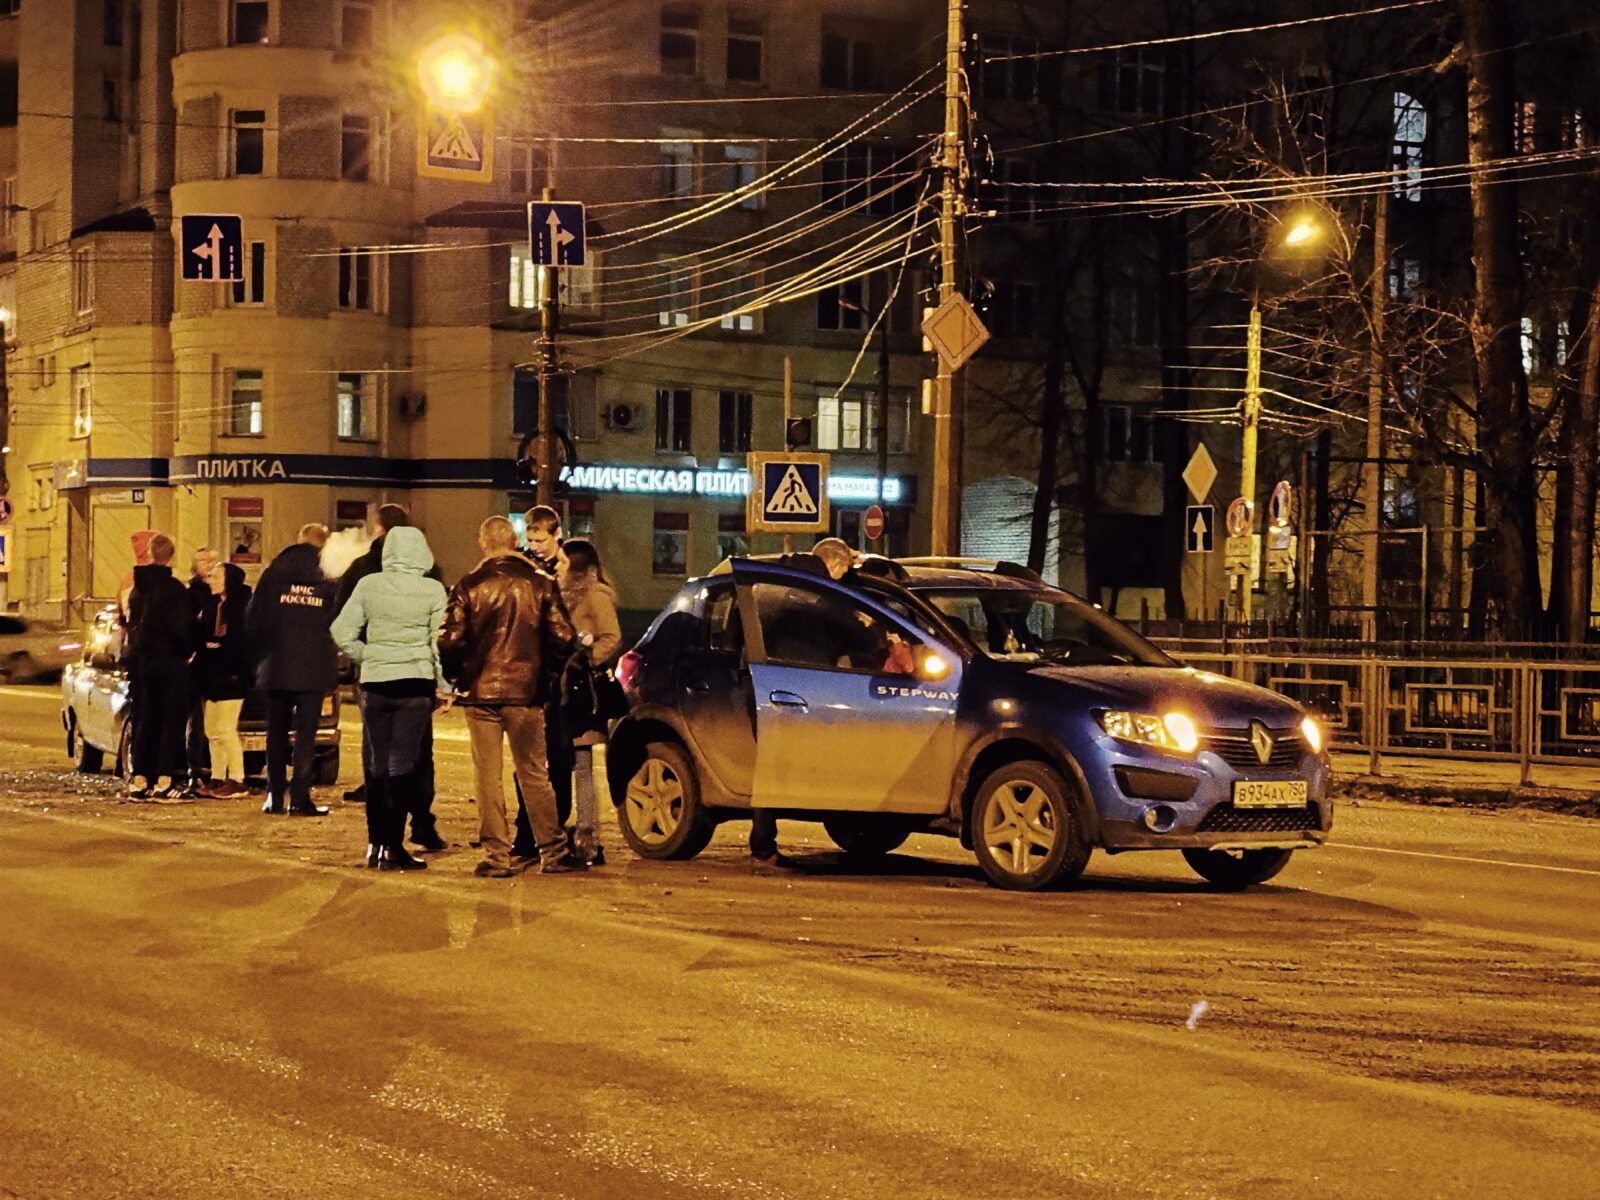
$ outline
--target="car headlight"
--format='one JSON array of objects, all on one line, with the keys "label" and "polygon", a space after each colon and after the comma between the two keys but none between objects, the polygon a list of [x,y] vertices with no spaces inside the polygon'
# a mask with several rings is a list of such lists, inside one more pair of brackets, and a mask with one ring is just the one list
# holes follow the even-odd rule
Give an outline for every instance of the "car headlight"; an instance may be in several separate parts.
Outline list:
[{"label": "car headlight", "polygon": [[1320,753],[1324,745],[1324,736],[1320,727],[1313,717],[1307,716],[1302,721],[1300,725],[1300,734],[1313,753]]},{"label": "car headlight", "polygon": [[1192,753],[1198,748],[1200,740],[1198,730],[1192,718],[1179,710],[1160,714],[1108,710],[1097,713],[1098,720],[1108,735],[1116,739],[1186,754]]}]

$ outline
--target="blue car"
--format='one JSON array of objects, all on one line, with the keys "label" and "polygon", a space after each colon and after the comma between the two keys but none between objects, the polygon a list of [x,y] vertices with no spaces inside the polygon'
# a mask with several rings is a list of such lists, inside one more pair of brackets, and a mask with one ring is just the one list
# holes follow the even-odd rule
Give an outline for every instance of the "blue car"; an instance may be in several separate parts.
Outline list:
[{"label": "blue car", "polygon": [[1275,877],[1295,850],[1323,844],[1331,826],[1330,772],[1320,728],[1300,706],[1268,690],[1180,665],[1119,621],[1016,564],[947,559],[866,559],[839,581],[810,553],[771,559],[734,559],[685,586],[618,667],[632,706],[609,742],[608,773],[623,835],[638,855],[653,859],[690,859],[707,845],[717,824],[766,808],[782,819],[818,821],[844,852],[854,856],[886,855],[917,831],[958,837],[996,887],[1033,891],[1077,878],[1093,851],[1178,850],[1203,878],[1223,888],[1243,888]]}]

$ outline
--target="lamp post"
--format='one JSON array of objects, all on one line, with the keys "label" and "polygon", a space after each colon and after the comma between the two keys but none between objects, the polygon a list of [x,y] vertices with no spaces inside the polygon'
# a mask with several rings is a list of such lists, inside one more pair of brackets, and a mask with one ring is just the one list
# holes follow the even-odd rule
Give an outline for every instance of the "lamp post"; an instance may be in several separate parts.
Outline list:
[{"label": "lamp post", "polygon": [[[1261,345],[1262,329],[1259,302],[1260,288],[1253,288],[1247,336],[1246,382],[1241,414],[1242,434],[1240,495],[1247,501],[1249,516],[1248,536],[1253,547],[1256,531],[1259,425],[1262,408],[1261,367]],[[1321,239],[1325,229],[1317,219],[1309,215],[1300,215],[1288,221],[1275,245],[1294,254],[1311,250]],[[1254,577],[1251,562],[1247,560],[1241,591],[1241,616],[1247,624],[1252,618]]]}]

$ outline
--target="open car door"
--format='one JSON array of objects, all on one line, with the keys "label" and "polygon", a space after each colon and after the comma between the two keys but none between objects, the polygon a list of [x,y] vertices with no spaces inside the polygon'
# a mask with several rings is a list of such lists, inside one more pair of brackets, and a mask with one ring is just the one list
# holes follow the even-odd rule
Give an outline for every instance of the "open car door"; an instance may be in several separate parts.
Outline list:
[{"label": "open car door", "polygon": [[756,758],[752,807],[927,814],[945,810],[954,762],[956,713],[963,665],[961,657],[856,589],[790,566],[735,560],[732,567],[745,628],[756,714]]}]

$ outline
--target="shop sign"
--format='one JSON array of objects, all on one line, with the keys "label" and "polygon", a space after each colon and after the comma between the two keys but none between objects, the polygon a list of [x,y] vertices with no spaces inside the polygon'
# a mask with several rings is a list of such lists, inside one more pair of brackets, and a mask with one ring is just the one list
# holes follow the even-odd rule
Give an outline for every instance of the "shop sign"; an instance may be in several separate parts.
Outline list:
[{"label": "shop sign", "polygon": [[264,499],[257,497],[230,497],[225,500],[225,509],[230,562],[242,566],[257,565],[262,562]]},{"label": "shop sign", "polygon": [[[598,463],[579,465],[563,470],[562,478],[574,491],[651,495],[696,495],[709,498],[744,499],[750,492],[750,475],[745,469],[661,468]],[[905,495],[904,480],[892,476],[885,479],[880,498],[877,476],[830,475],[827,489],[829,499],[835,502],[876,502],[899,503]]]}]

